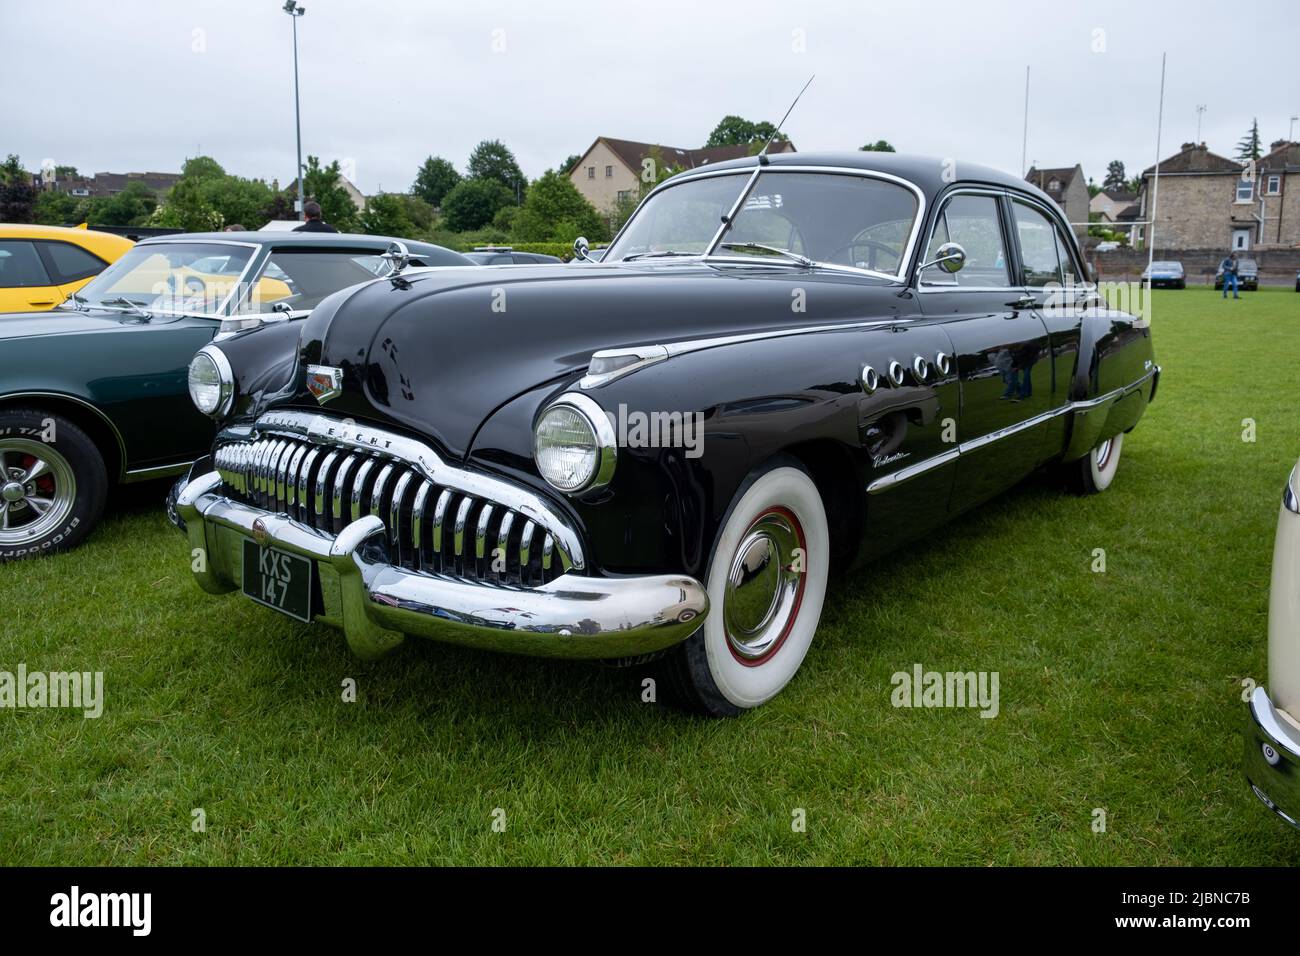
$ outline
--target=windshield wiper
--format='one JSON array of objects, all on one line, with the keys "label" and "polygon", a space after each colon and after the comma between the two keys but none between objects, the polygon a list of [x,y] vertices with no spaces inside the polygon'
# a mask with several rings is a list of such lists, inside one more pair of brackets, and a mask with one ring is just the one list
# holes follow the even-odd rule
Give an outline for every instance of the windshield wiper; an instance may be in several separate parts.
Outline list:
[{"label": "windshield wiper", "polygon": [[72,301],[72,310],[81,311],[88,307],[87,300],[82,296],[76,293],[72,293],[65,302],[64,305],[66,306],[67,301]]},{"label": "windshield wiper", "polygon": [[719,248],[730,249],[759,250],[776,254],[808,267],[815,265],[812,259],[787,249],[754,242],[744,242],[742,243],[720,243]]},{"label": "windshield wiper", "polygon": [[639,253],[623,257],[620,261],[632,261],[637,259],[648,258],[682,256],[695,256],[699,253],[669,250]]},{"label": "windshield wiper", "polygon": [[101,305],[106,305],[111,306],[116,305],[125,307],[134,314],[142,318],[151,319],[152,315],[149,311],[143,308],[143,303],[131,300],[123,296],[119,296],[113,299],[101,301]]}]

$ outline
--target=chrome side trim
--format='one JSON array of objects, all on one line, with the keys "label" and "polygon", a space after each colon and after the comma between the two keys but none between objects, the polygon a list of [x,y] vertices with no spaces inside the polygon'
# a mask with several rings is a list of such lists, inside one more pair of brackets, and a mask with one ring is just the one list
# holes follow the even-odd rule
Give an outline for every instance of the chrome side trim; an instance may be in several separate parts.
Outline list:
[{"label": "chrome side trim", "polygon": [[193,461],[136,469],[125,472],[121,479],[122,483],[131,483],[184,474],[193,464]]},{"label": "chrome side trim", "polygon": [[876,320],[829,325],[795,327],[679,341],[650,345],[596,351],[591,358],[615,358],[623,355],[644,353],[653,354],[655,358],[608,373],[587,374],[579,382],[579,387],[585,390],[598,387],[652,364],[696,351],[768,339],[827,332],[855,330],[879,327],[893,327],[909,324],[914,320],[902,317],[888,320]]},{"label": "chrome side trim", "polygon": [[[446,465],[433,449],[421,442],[393,432],[364,425],[346,423],[323,414],[290,410],[267,412],[244,433],[233,430],[224,440],[245,442],[273,436],[288,436],[349,451],[366,452],[373,456],[394,458],[412,467],[436,485],[476,499],[484,499],[533,521],[553,535],[561,551],[579,571],[586,567],[585,552],[577,533],[552,505],[532,490],[489,474]],[[344,517],[341,499],[344,487],[351,489],[353,484],[346,472],[347,464],[358,459],[348,455],[334,484],[334,517],[339,521],[336,530],[341,531]]]},{"label": "chrome side trim", "polygon": [[1135,382],[1092,399],[1070,402],[1017,423],[960,443],[955,448],[899,469],[874,480],[867,485],[867,493],[877,494],[891,489],[926,472],[950,463],[963,454],[967,454],[1028,429],[1041,425],[1057,417],[1076,411],[1087,411],[1123,397],[1139,389],[1155,375],[1155,369],[1151,369]]}]

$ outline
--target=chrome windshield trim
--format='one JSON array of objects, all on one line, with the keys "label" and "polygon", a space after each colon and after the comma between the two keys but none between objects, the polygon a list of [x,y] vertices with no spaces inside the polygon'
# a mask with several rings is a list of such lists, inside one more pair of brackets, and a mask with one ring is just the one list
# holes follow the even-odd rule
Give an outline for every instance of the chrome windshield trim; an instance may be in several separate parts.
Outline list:
[{"label": "chrome windshield trim", "polygon": [[[270,436],[286,436],[382,458],[396,459],[414,468],[435,484],[474,499],[481,499],[520,513],[554,536],[561,550],[578,570],[586,568],[585,553],[578,534],[553,506],[532,490],[491,475],[448,465],[428,445],[402,435],[366,425],[349,423],[318,413],[284,410],[265,413],[249,429],[218,435],[217,441],[253,441]],[[350,492],[360,489],[360,476],[343,475],[344,481],[335,480],[334,516],[342,518],[344,486]],[[357,460],[349,456],[344,463]]]},{"label": "chrome windshield trim", "polygon": [[[764,165],[756,163],[727,219],[715,234],[703,253],[675,258],[679,261],[754,261],[744,257],[721,257],[713,255],[713,251],[762,174],[807,173],[854,176],[894,183],[910,190],[918,201],[907,243],[900,257],[899,271],[891,274],[831,263],[814,262],[813,266],[800,268],[824,268],[904,282],[909,275],[918,237],[926,219],[927,203],[924,191],[910,180],[889,173],[852,167],[805,165]],[[725,169],[703,170],[679,174],[661,183],[648,193],[608,246],[611,250],[640,213],[645,204],[661,191],[701,179],[727,175],[743,175],[747,167],[733,167]],[[624,260],[604,258],[602,262],[614,264]]]},{"label": "chrome windshield trim", "polygon": [[[227,308],[237,293],[241,294],[250,269],[258,262],[263,246],[257,243],[220,239],[176,238],[168,237],[152,237],[139,241],[134,248],[162,245],[193,244],[198,245],[226,245],[247,248],[253,251],[230,292],[213,313],[202,313],[186,310],[168,310],[151,308],[147,309],[152,315],[198,318],[218,322],[229,317]],[[112,267],[111,265],[94,278],[104,275]],[[85,292],[83,287],[78,294]]]}]

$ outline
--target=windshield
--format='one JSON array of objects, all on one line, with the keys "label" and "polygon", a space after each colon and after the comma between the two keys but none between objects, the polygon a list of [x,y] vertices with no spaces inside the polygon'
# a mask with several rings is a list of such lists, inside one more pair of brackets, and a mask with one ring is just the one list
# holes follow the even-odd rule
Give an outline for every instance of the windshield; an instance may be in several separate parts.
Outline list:
[{"label": "windshield", "polygon": [[1153,263],[1150,268],[1154,270],[1171,271],[1177,271],[1181,269],[1181,264],[1178,262],[1171,262],[1167,261],[1161,262],[1158,261]]},{"label": "windshield", "polygon": [[645,203],[604,258],[606,262],[635,257],[676,254],[756,258],[776,262],[832,264],[867,270],[891,276],[901,270],[918,212],[918,201],[912,191],[902,185],[864,176],[821,172],[784,172],[778,169],[761,172],[733,221],[723,228],[717,247],[709,248],[748,179],[748,174],[726,175],[689,181],[659,191]]},{"label": "windshield", "polygon": [[130,250],[80,291],[76,297],[83,305],[126,310],[136,308],[158,313],[182,313],[218,317],[226,301],[237,288],[238,282],[255,251],[253,247],[211,243],[141,244]]}]

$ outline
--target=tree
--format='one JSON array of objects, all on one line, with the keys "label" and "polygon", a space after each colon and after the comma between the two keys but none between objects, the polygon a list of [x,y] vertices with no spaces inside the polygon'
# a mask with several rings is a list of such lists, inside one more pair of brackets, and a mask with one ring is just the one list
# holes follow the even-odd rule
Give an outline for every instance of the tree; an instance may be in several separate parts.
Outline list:
[{"label": "tree", "polygon": [[557,168],[561,174],[568,175],[580,160],[581,156],[577,154],[572,154]]},{"label": "tree", "polygon": [[607,237],[607,226],[602,216],[579,192],[568,177],[557,171],[548,170],[530,186],[527,199],[512,223],[512,237],[522,241],[571,241],[579,235],[584,235],[591,239],[603,239]]},{"label": "tree", "polygon": [[706,147],[755,144],[762,145],[772,138],[783,141],[789,139],[783,134],[777,133],[774,125],[766,121],[753,122],[736,115],[727,115],[716,126],[705,143]]},{"label": "tree", "polygon": [[196,180],[219,179],[227,175],[224,169],[214,158],[207,156],[196,156],[186,160],[182,167],[182,178]]},{"label": "tree", "polygon": [[462,181],[445,196],[442,203],[443,226],[454,233],[479,229],[491,222],[499,209],[514,202],[514,193],[499,181],[493,178],[473,178]]},{"label": "tree", "polygon": [[120,192],[112,196],[94,201],[89,212],[94,225],[127,226],[141,225],[148,221],[158,204],[156,194],[141,182],[132,181]]},{"label": "tree", "polygon": [[55,225],[76,224],[84,220],[77,217],[79,203],[76,198],[66,193],[55,190],[42,190],[37,196],[34,206],[32,222],[45,225]]},{"label": "tree", "polygon": [[479,143],[470,154],[467,170],[469,179],[480,179],[493,180],[502,184],[517,201],[521,201],[527,188],[527,181],[512,152],[500,140],[486,140]]},{"label": "tree", "polygon": [[461,180],[461,176],[452,163],[440,157],[429,156],[420,167],[411,191],[416,196],[435,208],[440,206],[444,198]]},{"label": "tree", "polygon": [[1238,144],[1237,159],[1242,162],[1258,161],[1262,155],[1261,139],[1257,119],[1253,119],[1251,128]]},{"label": "tree", "polygon": [[32,183],[32,175],[23,167],[17,155],[9,154],[4,164],[0,166],[0,222],[27,223],[32,221],[37,195],[37,191]]},{"label": "tree", "polygon": [[880,139],[874,143],[870,143],[860,147],[859,151],[890,152],[896,152],[895,148],[886,140]]},{"label": "tree", "polygon": [[1102,188],[1108,190],[1119,190],[1124,188],[1126,184],[1126,175],[1125,164],[1116,158],[1108,163],[1107,172],[1102,184]]},{"label": "tree", "polygon": [[321,205],[323,220],[344,233],[355,229],[358,212],[350,194],[342,185],[340,164],[336,159],[327,166],[322,166],[318,157],[309,155],[303,180],[305,199],[313,199]]},{"label": "tree", "polygon": [[369,198],[366,209],[360,215],[360,229],[367,234],[394,237],[409,237],[414,230],[412,222],[406,214],[405,208],[398,195],[382,193]]}]

